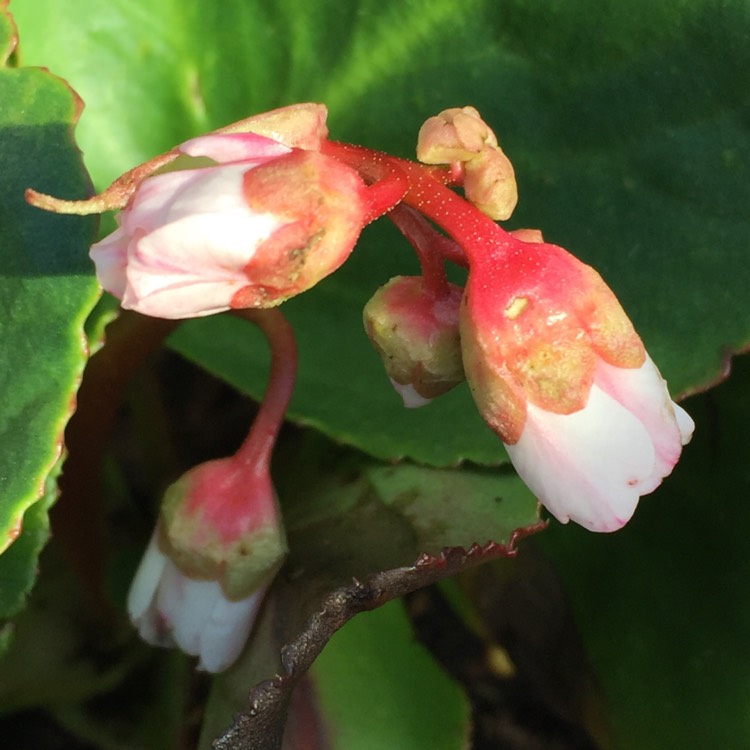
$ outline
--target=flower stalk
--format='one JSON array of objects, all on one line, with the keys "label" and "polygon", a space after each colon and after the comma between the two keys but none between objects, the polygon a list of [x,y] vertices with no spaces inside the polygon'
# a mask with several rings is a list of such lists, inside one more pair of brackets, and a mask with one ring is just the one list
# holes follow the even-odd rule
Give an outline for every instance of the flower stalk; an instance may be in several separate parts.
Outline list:
[{"label": "flower stalk", "polygon": [[245,309],[232,311],[236,316],[252,322],[260,329],[266,338],[270,347],[271,359],[268,385],[257,415],[249,433],[236,454],[237,461],[254,473],[258,474],[269,470],[271,455],[284,419],[285,414],[293,393],[296,377],[298,356],[294,330],[282,312],[276,308],[269,309]]}]

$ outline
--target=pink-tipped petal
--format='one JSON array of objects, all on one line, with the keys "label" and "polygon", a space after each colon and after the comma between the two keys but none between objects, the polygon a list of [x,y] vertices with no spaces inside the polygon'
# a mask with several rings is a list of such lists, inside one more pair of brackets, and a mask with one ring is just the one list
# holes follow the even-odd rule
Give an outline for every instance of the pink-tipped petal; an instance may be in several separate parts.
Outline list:
[{"label": "pink-tipped petal", "polygon": [[640,496],[648,489],[656,460],[654,448],[646,428],[637,418],[605,392],[594,385],[586,408],[570,414],[554,414],[529,404],[526,424],[519,442],[506,448],[520,476],[554,516],[563,523],[572,520],[593,531],[613,531],[624,525],[632,516]]},{"label": "pink-tipped petal", "polygon": [[[643,484],[643,494],[653,491],[672,470],[679,458],[683,446],[692,436],[694,425],[687,413],[671,401],[666,382],[649,356],[640,368],[619,368],[599,361],[594,382],[629,411],[644,425],[655,448],[656,459],[652,474]],[[678,421],[676,409],[681,412]]]},{"label": "pink-tipped petal", "polygon": [[[144,181],[132,199],[131,204],[117,215],[118,222],[127,235],[133,235],[152,231],[172,219],[172,211],[175,204],[187,190],[189,196],[192,190],[200,190],[201,176],[205,171],[216,171],[216,168],[206,168],[206,170],[184,170],[155,175]],[[226,189],[237,191],[237,178],[233,173],[225,174]],[[200,205],[200,199],[192,201],[196,205]],[[223,185],[216,185],[216,189],[222,189]]]},{"label": "pink-tipped petal", "polygon": [[133,233],[120,296],[124,307],[155,316],[175,319],[210,314],[227,310],[234,295],[249,283],[244,269],[259,244],[265,241],[281,223],[272,214],[251,212],[244,197],[242,182],[247,169],[240,164],[226,167],[160,175],[143,185],[131,213],[125,215],[123,229]]},{"label": "pink-tipped petal", "polygon": [[269,236],[278,223],[274,216],[252,213],[241,207],[221,215],[203,216],[189,216],[153,232],[137,241],[127,271],[128,286],[122,297],[123,307],[160,317],[179,318],[205,315],[227,310],[234,295],[250,282],[243,268],[253,256],[257,244]]},{"label": "pink-tipped petal", "polygon": [[181,152],[189,156],[198,157],[207,157],[221,164],[241,161],[251,163],[260,164],[290,152],[290,148],[279,142],[267,137],[253,133],[234,133],[230,134],[210,134],[198,137],[187,141],[178,147]]},{"label": "pink-tipped petal", "polygon": [[105,290],[119,299],[123,298],[126,288],[126,269],[128,261],[128,248],[130,240],[122,228],[118,228],[111,234],[98,243],[91,246],[90,255],[95,264],[97,277],[101,285]]}]

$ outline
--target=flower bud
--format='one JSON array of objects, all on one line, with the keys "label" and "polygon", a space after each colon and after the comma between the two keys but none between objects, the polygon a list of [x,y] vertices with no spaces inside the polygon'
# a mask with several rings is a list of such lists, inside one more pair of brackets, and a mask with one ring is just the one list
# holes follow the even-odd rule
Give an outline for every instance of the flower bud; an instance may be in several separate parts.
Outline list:
[{"label": "flower bud", "polygon": [[466,375],[482,416],[503,441],[520,476],[556,518],[564,522],[571,518],[591,530],[611,531],[625,524],[634,511],[640,496],[652,492],[673,468],[694,427],[689,415],[670,400],[666,385],[612,291],[596,272],[562,249],[550,244],[518,242],[479,253],[471,267],[462,306],[460,325]]},{"label": "flower bud", "polygon": [[165,494],[161,514],[163,533],[162,542],[166,551],[179,568],[192,577],[217,579],[230,599],[239,599],[251,593],[277,569],[286,554],[286,541],[280,522],[274,489],[267,471],[258,475],[250,474],[235,457],[211,461],[192,469],[169,488]]},{"label": "flower bud", "polygon": [[207,315],[239,307],[272,307],[309,288],[341,265],[353,248],[366,219],[364,183],[355,170],[332,158],[313,151],[291,151],[286,145],[254,133],[223,133],[204,136],[184,143],[179,150],[189,157],[207,157],[215,164],[152,175],[141,182],[126,207],[117,216],[119,229],[90,249],[102,287],[120,299],[123,307],[157,317],[174,319]]},{"label": "flower bud", "polygon": [[200,657],[200,667],[213,672],[223,670],[235,660],[244,646],[266,589],[283,560],[287,549],[273,488],[267,471],[253,472],[235,457],[208,462],[190,471],[167,490],[159,523],[132,585],[128,601],[128,610],[142,637],[153,645],[178,646],[187,653]]},{"label": "flower bud", "polygon": [[447,295],[437,298],[427,292],[423,276],[399,276],[392,279],[378,290],[364,308],[363,317],[367,334],[382,358],[388,375],[397,391],[401,394],[407,407],[420,406],[449,390],[464,380],[458,324],[462,288],[449,283]]},{"label": "flower bud", "polygon": [[420,130],[418,138],[417,153],[418,160],[427,164],[450,164],[456,162],[463,162],[465,197],[485,214],[496,220],[504,220],[510,217],[518,201],[518,195],[513,166],[498,144],[496,136],[473,107],[448,109],[427,120]]},{"label": "flower bud", "polygon": [[427,164],[449,164],[457,161],[466,162],[478,155],[488,148],[497,148],[498,141],[490,127],[484,122],[476,109],[472,107],[446,109],[438,115],[430,118],[424,123],[419,132],[417,146],[417,157],[420,162]]},{"label": "flower bud", "polygon": [[528,228],[520,228],[507,232],[514,238],[523,242],[534,243],[543,243],[544,241],[541,230]]},{"label": "flower bud", "polygon": [[489,148],[465,163],[464,189],[466,198],[484,213],[495,220],[507,220],[512,214],[518,201],[518,193],[513,166],[503,151],[498,148]]}]

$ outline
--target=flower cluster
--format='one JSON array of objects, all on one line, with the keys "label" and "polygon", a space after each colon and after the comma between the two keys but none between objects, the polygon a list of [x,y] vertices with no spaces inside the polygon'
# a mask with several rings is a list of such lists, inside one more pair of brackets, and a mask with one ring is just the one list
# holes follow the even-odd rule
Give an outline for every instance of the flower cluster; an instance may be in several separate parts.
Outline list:
[{"label": "flower cluster", "polygon": [[[346,262],[365,224],[386,214],[416,250],[423,275],[395,277],[378,290],[364,309],[365,328],[406,406],[421,406],[466,380],[483,419],[502,440],[520,476],[557,520],[573,520],[594,531],[613,531],[629,521],[641,496],[653,491],[674,467],[694,428],[691,418],[671,400],[665,383],[615,296],[596,271],[532,230],[505,231],[496,221],[510,218],[518,198],[513,168],[492,130],[472,107],[449,109],[428,120],[419,132],[416,162],[329,140],[322,104],[300,104],[260,115],[187,142],[127,173],[99,196],[75,203],[28,191],[31,203],[58,212],[89,213],[119,208],[117,230],[90,249],[99,280],[127,308],[161,318],[188,318],[232,310],[249,318],[266,332],[274,359],[268,393],[248,439],[234,457],[196,468],[170,489],[130,598],[130,614],[146,641],[178,646],[200,657],[203,668],[216,671],[233,662],[245,642],[265,590],[284,557],[285,542],[268,468],[270,452],[292,390],[295,356],[290,329],[273,308],[314,286]],[[446,281],[445,262],[463,265],[469,273],[464,288]]]}]

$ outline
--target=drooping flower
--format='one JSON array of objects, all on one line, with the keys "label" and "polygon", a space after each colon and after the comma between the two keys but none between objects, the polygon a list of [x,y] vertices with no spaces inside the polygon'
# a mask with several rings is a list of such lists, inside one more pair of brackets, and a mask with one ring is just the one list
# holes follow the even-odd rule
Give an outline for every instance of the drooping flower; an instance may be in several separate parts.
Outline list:
[{"label": "drooping flower", "polygon": [[233,663],[244,646],[267,588],[286,554],[286,542],[271,481],[267,471],[249,471],[247,465],[236,457],[204,463],[189,472],[168,489],[158,524],[132,585],[128,601],[128,612],[143,639],[156,646],[177,646],[187,653],[199,657],[199,667],[210,672],[222,671]]},{"label": "drooping flower", "polygon": [[90,249],[102,287],[120,299],[123,307],[161,318],[182,318],[206,315],[238,307],[272,307],[307,289],[340,266],[351,252],[365,222],[364,183],[356,171],[336,160],[313,151],[293,150],[278,142],[253,133],[210,134],[184,143],[179,149],[186,156],[212,159],[211,165],[158,174],[145,178],[118,217],[119,229]]},{"label": "drooping flower", "polygon": [[407,407],[417,407],[446,392],[464,380],[458,325],[462,287],[446,283],[445,294],[436,297],[428,293],[424,276],[397,276],[377,290],[365,307],[363,313],[365,328],[371,341],[381,356],[388,376]]},{"label": "drooping flower", "polygon": [[554,516],[564,523],[571,519],[594,531],[612,531],[624,525],[632,515],[640,497],[653,491],[672,470],[693,431],[693,422],[682,408],[671,401],[667,387],[614,294],[595,271],[555,245],[509,239],[473,256],[461,312],[461,337],[466,375],[482,416],[502,439],[520,476]]}]

